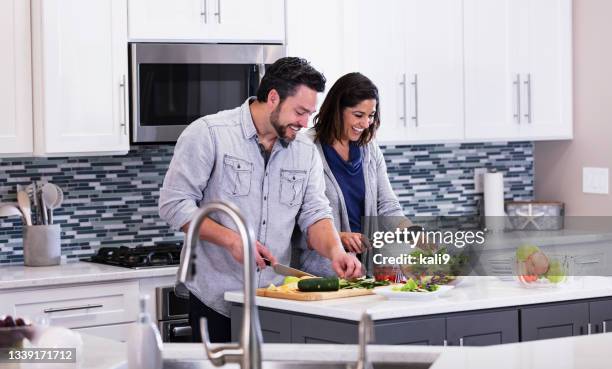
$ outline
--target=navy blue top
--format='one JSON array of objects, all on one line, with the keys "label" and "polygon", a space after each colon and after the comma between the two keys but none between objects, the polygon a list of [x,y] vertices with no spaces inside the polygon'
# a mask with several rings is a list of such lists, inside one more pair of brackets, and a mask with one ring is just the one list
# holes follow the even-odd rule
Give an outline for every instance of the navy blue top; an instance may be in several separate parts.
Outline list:
[{"label": "navy blue top", "polygon": [[349,147],[349,159],[346,163],[331,145],[322,144],[323,153],[328,164],[340,188],[343,195],[348,215],[351,232],[361,233],[361,218],[364,214],[365,194],[365,184],[363,172],[361,151],[358,145],[354,142],[350,142]]}]

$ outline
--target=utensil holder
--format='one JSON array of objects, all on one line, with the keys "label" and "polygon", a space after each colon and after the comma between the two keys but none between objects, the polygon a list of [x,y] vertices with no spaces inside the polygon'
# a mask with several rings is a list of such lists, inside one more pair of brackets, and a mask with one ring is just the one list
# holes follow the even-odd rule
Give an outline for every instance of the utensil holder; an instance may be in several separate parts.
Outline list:
[{"label": "utensil holder", "polygon": [[23,240],[24,262],[25,266],[44,266],[59,265],[61,261],[61,232],[59,223],[51,225],[35,225],[23,227]]}]

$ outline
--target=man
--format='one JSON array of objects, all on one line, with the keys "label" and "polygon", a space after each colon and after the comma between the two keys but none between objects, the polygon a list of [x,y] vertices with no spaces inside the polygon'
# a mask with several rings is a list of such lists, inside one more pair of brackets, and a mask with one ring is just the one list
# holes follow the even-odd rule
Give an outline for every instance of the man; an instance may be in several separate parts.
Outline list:
[{"label": "man", "polygon": [[[260,270],[258,278],[260,288],[283,279],[265,267],[264,257],[272,262],[289,263],[291,254],[290,239],[296,223],[307,235],[308,245],[332,262],[332,266],[338,275],[348,278],[361,276],[361,265],[357,259],[344,251],[333,224],[330,206],[324,194],[325,188],[321,161],[313,144],[297,134],[299,130],[307,126],[308,118],[316,109],[317,93],[324,90],[325,78],[303,59],[288,57],[279,60],[269,67],[259,87],[256,99],[250,98],[240,107],[201,118],[190,124],[180,136],[160,193],[160,216],[173,227],[186,232],[199,204],[215,201],[230,202],[236,205],[249,222],[257,238],[256,261]],[[230,340],[229,306],[223,299],[224,291],[241,289],[243,285],[242,264],[244,258],[240,238],[231,220],[221,214],[215,214],[203,222],[199,232],[201,242],[195,251],[198,265],[194,280],[186,286],[190,292],[190,319],[195,341],[202,340],[199,325],[200,317],[208,317],[211,342],[225,342]]]}]

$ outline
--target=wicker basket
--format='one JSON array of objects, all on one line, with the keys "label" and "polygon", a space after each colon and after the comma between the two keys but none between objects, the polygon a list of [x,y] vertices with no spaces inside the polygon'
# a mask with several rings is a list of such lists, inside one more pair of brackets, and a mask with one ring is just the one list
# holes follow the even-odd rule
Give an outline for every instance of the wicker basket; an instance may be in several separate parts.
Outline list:
[{"label": "wicker basket", "polygon": [[560,202],[534,201],[519,201],[515,202],[508,202],[505,204],[507,216],[513,229],[520,230],[559,230],[563,228],[564,224],[564,204]]}]

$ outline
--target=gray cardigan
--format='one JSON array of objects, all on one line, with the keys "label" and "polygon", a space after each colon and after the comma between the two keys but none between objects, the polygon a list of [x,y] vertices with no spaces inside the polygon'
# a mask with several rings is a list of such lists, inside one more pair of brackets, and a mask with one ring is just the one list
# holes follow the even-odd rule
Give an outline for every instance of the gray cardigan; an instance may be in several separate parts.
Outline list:
[{"label": "gray cardigan", "polygon": [[[365,187],[365,210],[366,221],[370,224],[363,224],[363,233],[369,236],[368,231],[378,229],[378,225],[373,223],[377,222],[376,216],[387,216],[404,217],[400,204],[391,187],[387,173],[386,164],[382,153],[376,142],[373,141],[362,147],[363,168]],[[351,232],[350,228],[347,210],[341,190],[325,158],[320,142],[315,142],[316,147],[323,162],[325,185],[325,193],[330,203],[335,227],[339,232]],[[294,238],[294,250],[299,257],[299,267],[303,270],[318,276],[336,276],[331,266],[331,262],[307,246],[306,237],[301,234]],[[315,134],[314,129],[310,129],[304,134],[314,142]]]}]

